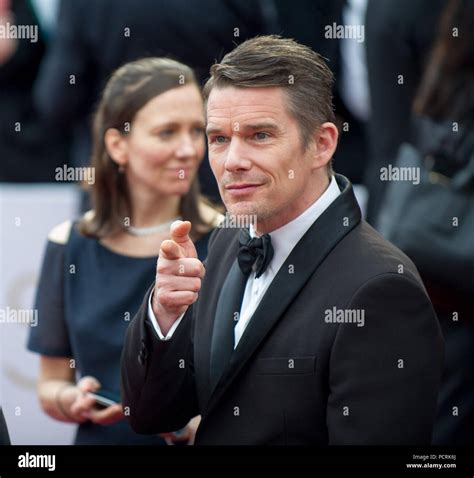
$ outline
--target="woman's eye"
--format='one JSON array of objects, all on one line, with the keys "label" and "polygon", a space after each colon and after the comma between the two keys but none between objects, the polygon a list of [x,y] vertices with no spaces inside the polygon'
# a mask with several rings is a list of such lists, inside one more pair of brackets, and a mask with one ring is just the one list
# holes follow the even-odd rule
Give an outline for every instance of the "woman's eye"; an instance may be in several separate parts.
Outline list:
[{"label": "woman's eye", "polygon": [[163,139],[167,139],[171,137],[174,133],[174,131],[170,129],[166,130],[164,130],[159,132],[159,137]]},{"label": "woman's eye", "polygon": [[257,132],[256,134],[255,132],[254,138],[258,140],[264,140],[268,138],[269,136],[269,134],[264,132]]},{"label": "woman's eye", "polygon": [[197,128],[193,128],[192,133],[195,136],[200,136],[204,134],[205,132],[204,128],[200,127],[195,127]]}]

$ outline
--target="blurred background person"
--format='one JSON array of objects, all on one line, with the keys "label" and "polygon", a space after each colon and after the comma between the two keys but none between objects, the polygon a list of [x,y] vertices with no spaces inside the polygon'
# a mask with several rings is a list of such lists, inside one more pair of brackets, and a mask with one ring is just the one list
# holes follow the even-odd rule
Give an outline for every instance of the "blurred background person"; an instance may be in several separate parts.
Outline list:
[{"label": "blurred background person", "polygon": [[[38,389],[39,398],[45,412],[55,419],[79,423],[75,444],[163,444],[162,437],[136,435],[125,420],[121,404],[112,405],[104,410],[96,410],[94,400],[88,393],[100,387],[120,395],[119,365],[124,335],[130,320],[138,309],[150,276],[155,274],[156,261],[161,242],[168,238],[170,224],[178,218],[190,219],[193,225],[192,236],[201,260],[206,256],[208,236],[222,216],[200,196],[196,173],[205,151],[203,102],[197,80],[189,67],[169,59],[147,58],[124,65],[115,72],[106,86],[95,117],[92,163],[95,179],[91,189],[93,209],[78,221],[63,223],[52,230],[48,239],[37,296],[38,326],[31,329],[28,348],[41,355],[41,368]],[[178,439],[192,439],[192,430],[185,430]]]},{"label": "blurred background person", "polygon": [[411,121],[402,129],[408,128],[409,144],[403,144],[394,163],[396,168],[401,166],[419,170],[421,180],[413,185],[395,180],[387,183],[384,200],[379,208],[377,227],[407,253],[418,268],[439,318],[445,341],[445,366],[439,396],[437,417],[433,433],[433,443],[437,445],[474,445],[474,375],[471,370],[474,359],[474,324],[472,306],[472,294],[474,290],[474,34],[474,0],[448,0],[442,12],[438,33],[414,99]]},{"label": "blurred background person", "polygon": [[[467,183],[462,193],[473,203],[474,193],[474,0],[449,0],[444,10],[431,56],[414,102],[415,117],[412,135],[415,143],[424,154],[435,157],[440,156],[442,171],[448,181],[461,171]],[[445,368],[440,391],[438,413],[434,428],[433,441],[434,445],[474,445],[474,374],[472,368],[474,361],[474,313],[472,307],[472,293],[474,289],[474,268],[466,275],[458,274],[446,283],[443,262],[449,263],[457,259],[448,256],[441,259],[432,257],[438,273],[425,271],[421,264],[419,268],[441,323],[446,345]],[[471,220],[471,227],[470,260],[465,262],[472,264],[474,256],[474,224]],[[453,244],[453,253],[457,255],[469,248],[469,244],[457,245]],[[461,224],[469,220],[465,213],[471,212],[466,210],[464,215],[458,218]],[[452,210],[451,215],[457,215],[459,211]]]},{"label": "blurred background person", "polygon": [[370,115],[368,119],[369,157],[364,181],[369,191],[367,214],[367,221],[374,224],[387,182],[380,181],[380,168],[394,161],[401,143],[410,139],[410,121],[412,104],[434,40],[440,15],[446,0],[368,0],[366,16],[366,35],[365,39],[370,102]]},{"label": "blurred background person", "polygon": [[365,12],[367,0],[299,0],[295,3],[284,0],[275,0],[280,28],[279,35],[296,39],[324,56],[334,76],[333,99],[337,125],[339,130],[338,148],[333,159],[336,170],[349,178],[356,187],[356,194],[360,200],[365,194],[360,186],[363,184],[368,160],[367,123],[369,112],[368,83],[365,60],[365,46],[364,37],[357,38],[346,35],[334,34],[345,25],[355,28],[355,32],[365,27]]},{"label": "blurred background person", "polygon": [[[31,3],[26,0],[0,0],[0,22],[6,34],[0,37],[0,182],[30,183],[32,182],[54,182],[55,168],[69,162],[70,146],[70,135],[61,125],[51,128],[43,122],[34,107],[32,89],[45,54],[47,45],[45,32]],[[29,38],[18,38],[20,31],[14,29],[20,26]]]}]

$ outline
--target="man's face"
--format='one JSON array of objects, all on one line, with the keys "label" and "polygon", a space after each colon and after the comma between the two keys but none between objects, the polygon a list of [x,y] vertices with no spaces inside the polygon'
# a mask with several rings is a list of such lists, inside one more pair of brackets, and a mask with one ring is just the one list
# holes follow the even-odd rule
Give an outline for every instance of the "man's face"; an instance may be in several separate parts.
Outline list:
[{"label": "man's face", "polygon": [[311,144],[305,151],[302,145],[299,127],[296,119],[288,112],[287,99],[283,89],[277,87],[255,88],[243,88],[227,87],[213,89],[210,94],[207,106],[207,128],[210,164],[219,186],[221,196],[229,214],[237,216],[257,216],[257,231],[260,233],[272,231],[292,220],[308,207],[314,200],[314,182],[312,178],[315,168],[311,158],[316,150]]}]

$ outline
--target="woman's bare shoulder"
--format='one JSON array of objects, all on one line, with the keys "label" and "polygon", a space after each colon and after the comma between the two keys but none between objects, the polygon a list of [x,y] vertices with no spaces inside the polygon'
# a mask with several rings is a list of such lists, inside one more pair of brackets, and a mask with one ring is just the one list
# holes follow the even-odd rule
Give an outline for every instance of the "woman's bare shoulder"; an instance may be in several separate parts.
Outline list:
[{"label": "woman's bare shoulder", "polygon": [[[67,220],[52,228],[48,235],[48,240],[57,244],[64,245],[68,242],[72,226],[72,220]],[[94,216],[94,212],[91,210],[86,212],[83,216],[84,219],[89,220]]]}]

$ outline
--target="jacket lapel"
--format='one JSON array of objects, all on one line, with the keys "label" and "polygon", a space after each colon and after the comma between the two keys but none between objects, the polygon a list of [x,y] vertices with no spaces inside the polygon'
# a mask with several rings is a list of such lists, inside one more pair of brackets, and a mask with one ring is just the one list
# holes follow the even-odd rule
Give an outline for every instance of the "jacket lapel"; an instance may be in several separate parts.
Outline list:
[{"label": "jacket lapel", "polygon": [[[206,414],[213,407],[218,399],[231,383],[278,321],[317,268],[331,251],[342,239],[351,230],[361,221],[361,214],[350,183],[344,176],[335,175],[342,192],[309,229],[292,251],[272,282],[246,328],[233,354],[229,364],[211,395],[209,402],[206,408]],[[294,273],[288,281],[289,265],[294,265]]]}]

